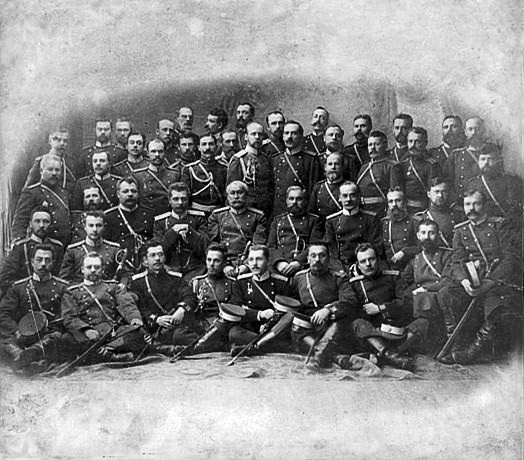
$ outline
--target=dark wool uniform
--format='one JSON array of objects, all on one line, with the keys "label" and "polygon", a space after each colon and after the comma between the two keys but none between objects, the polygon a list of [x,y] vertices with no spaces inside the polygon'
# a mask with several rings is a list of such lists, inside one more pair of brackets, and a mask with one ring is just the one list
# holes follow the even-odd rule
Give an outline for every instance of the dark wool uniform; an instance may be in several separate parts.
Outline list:
[{"label": "dark wool uniform", "polygon": [[127,150],[113,144],[103,147],[95,144],[82,150],[80,154],[77,158],[76,175],[78,177],[85,177],[94,174],[92,167],[92,158],[94,153],[108,152],[110,165],[114,165],[121,161],[126,159],[128,154]]},{"label": "dark wool uniform", "polygon": [[[74,161],[70,155],[61,156],[62,164],[62,171],[60,185],[63,188],[71,195],[75,186],[76,180]],[[39,182],[41,178],[41,171],[40,164],[42,156],[36,157],[27,177],[24,188]]]},{"label": "dark wool uniform", "polygon": [[125,177],[132,176],[134,177],[137,170],[140,170],[148,167],[149,162],[145,159],[141,157],[138,162],[131,162],[127,159],[121,161],[113,165],[112,170],[113,174],[123,178]]},{"label": "dark wool uniform", "polygon": [[45,238],[42,240],[34,235],[30,237],[21,239],[15,242],[12,249],[4,261],[0,274],[0,298],[5,294],[12,283],[28,276],[32,275],[33,271],[31,262],[34,252],[34,247],[38,244],[50,244],[53,248],[54,258],[51,273],[58,276],[64,252],[63,244],[59,241],[51,238]]},{"label": "dark wool uniform", "polygon": [[327,160],[328,156],[335,153],[342,156],[342,172],[344,180],[349,180],[353,181],[356,180],[357,175],[359,168],[356,164],[354,158],[348,149],[344,147],[340,151],[336,152],[331,151],[327,149],[321,152],[318,156],[319,162],[321,165],[321,170],[324,171],[324,167]]},{"label": "dark wool uniform", "polygon": [[343,210],[329,216],[326,221],[326,231],[324,239],[328,244],[330,249],[332,268],[336,270],[342,269],[346,270],[352,263],[356,261],[355,250],[357,246],[361,243],[367,242],[373,244],[377,249],[379,255],[382,255],[381,244],[382,240],[380,224],[372,212],[356,208],[351,211]]},{"label": "dark wool uniform", "polygon": [[385,157],[374,158],[369,162],[364,164],[360,169],[357,180],[361,193],[362,198],[362,202],[366,209],[370,210],[376,213],[379,218],[384,217],[386,210],[386,201],[387,192],[398,187],[404,191],[404,177],[401,166],[392,159]]},{"label": "dark wool uniform", "polygon": [[280,153],[284,151],[286,147],[282,140],[274,138],[269,134],[269,138],[263,140],[262,145],[261,151],[269,158],[276,156]]},{"label": "dark wool uniform", "polygon": [[153,209],[155,213],[160,213],[167,212],[170,208],[168,197],[168,189],[171,184],[180,181],[180,173],[162,166],[155,171],[150,167],[135,171],[135,176],[140,185],[139,189],[140,199],[140,203]]},{"label": "dark wool uniform", "polygon": [[179,138],[177,138],[175,143],[173,140],[173,144],[168,147],[165,147],[164,158],[166,165],[168,166],[172,165],[179,160],[180,156],[179,155],[179,151],[178,146]]},{"label": "dark wool uniform", "polygon": [[[207,221],[203,212],[194,210],[190,210],[182,217],[177,215],[172,211],[155,217],[154,232],[154,236],[162,239],[166,258],[166,264],[184,275],[192,273],[196,270],[203,270],[205,265],[205,251],[210,241],[207,235]],[[179,224],[184,224],[188,226],[187,241],[182,238],[172,227]]]},{"label": "dark wool uniform", "polygon": [[409,151],[407,145],[405,146],[400,148],[397,146],[387,150],[387,154],[389,158],[393,161],[397,163],[401,163],[402,162],[409,156]]},{"label": "dark wool uniform", "polygon": [[84,211],[71,211],[71,226],[72,230],[71,235],[71,242],[73,243],[84,240],[86,238],[86,234],[84,226],[85,222],[84,221]]},{"label": "dark wool uniform", "polygon": [[135,270],[139,268],[141,263],[139,251],[145,241],[153,236],[154,215],[152,209],[138,204],[135,209],[129,210],[119,205],[105,211],[105,217],[106,221],[105,232],[108,240],[116,242],[123,248],[128,250],[128,261],[131,262]]},{"label": "dark wool uniform", "polygon": [[312,152],[316,155],[319,155],[326,150],[326,147],[324,139],[324,134],[318,135],[318,136],[313,133],[311,133],[304,137],[303,145],[303,149],[307,151]]},{"label": "dark wool uniform", "polygon": [[195,162],[187,164],[182,170],[182,179],[188,186],[190,190],[192,206],[196,209],[209,213],[215,208],[224,204],[226,183],[227,168],[222,164],[214,161],[207,163],[200,160]]},{"label": "dark wool uniform", "polygon": [[[400,215],[395,217],[387,216],[381,219],[382,233],[382,243],[385,250],[385,254],[388,265],[392,268],[401,270],[407,265],[410,260],[418,251],[416,232],[416,222],[406,211]],[[399,261],[394,264],[391,260],[392,256],[399,251],[404,252],[404,257]]]},{"label": "dark wool uniform", "polygon": [[434,159],[440,166],[444,171],[445,164],[452,154],[453,148],[450,146],[443,143],[440,146],[429,149],[427,157]]},{"label": "dark wool uniform", "polygon": [[100,178],[93,175],[80,178],[76,184],[72,195],[70,208],[73,210],[83,210],[84,189],[90,187],[94,187],[99,190],[102,201],[101,209],[105,210],[118,204],[117,191],[117,184],[121,177],[112,174],[108,174],[105,178]]},{"label": "dark wool uniform", "polygon": [[362,165],[370,161],[370,158],[366,138],[366,141],[362,144],[355,142],[345,147],[344,146],[345,155],[348,155],[352,159],[351,163],[354,170],[350,170],[349,173],[348,179],[352,181],[356,181],[358,174]]},{"label": "dark wool uniform", "polygon": [[59,186],[52,187],[42,182],[40,182],[23,189],[17,204],[14,215],[12,225],[12,236],[15,240],[25,237],[31,217],[31,213],[34,208],[38,206],[47,207],[51,214],[51,225],[48,232],[49,236],[60,241],[65,246],[69,243],[71,234],[71,225],[68,194],[66,190]]},{"label": "dark wool uniform", "polygon": [[310,241],[319,240],[323,237],[323,223],[317,215],[305,212],[301,214],[297,215],[288,212],[275,217],[271,223],[268,240],[267,244],[270,250],[270,261],[274,264],[279,261],[297,261],[303,266],[307,261],[307,249]]},{"label": "dark wool uniform", "polygon": [[321,166],[315,153],[298,148],[291,152],[287,149],[272,159],[273,163],[275,183],[275,199],[273,209],[273,213],[276,215],[286,211],[286,197],[287,189],[291,186],[301,186],[309,195],[314,184],[320,180],[322,175]]},{"label": "dark wool uniform", "polygon": [[209,235],[211,241],[219,242],[226,245],[229,262],[235,265],[245,254],[248,243],[257,244],[265,244],[267,237],[267,220],[262,211],[248,207],[238,210],[228,206],[214,210],[209,219]]},{"label": "dark wool uniform", "polygon": [[309,268],[298,272],[290,281],[290,292],[292,297],[299,299],[302,305],[302,313],[309,317],[319,310],[329,305],[330,314],[327,327],[314,326],[306,321],[294,319],[292,329],[292,339],[295,349],[306,351],[317,340],[314,350],[314,358],[323,366],[327,365],[337,350],[341,341],[345,339],[346,328],[345,324],[352,315],[351,311],[354,304],[354,299],[350,291],[347,277],[330,271],[320,274],[315,274]]},{"label": "dark wool uniform", "polygon": [[236,129],[237,133],[237,137],[238,143],[241,149],[245,148],[247,144],[246,134],[246,130],[247,129],[240,127]]},{"label": "dark wool uniform", "polygon": [[438,163],[432,159],[427,159],[423,156],[419,155],[409,155],[401,164],[404,176],[405,193],[407,208],[410,213],[419,212],[427,208],[428,202],[427,193],[431,179],[442,176],[442,171]]},{"label": "dark wool uniform", "polygon": [[[117,260],[121,255],[121,250],[119,244],[103,239],[98,246],[93,245],[91,241],[85,240],[69,245],[65,253],[60,272],[61,277],[72,283],[80,283],[83,279],[82,268],[83,258],[90,252],[95,252],[102,257],[103,269],[103,279],[116,279],[117,271],[119,264]],[[130,277],[128,265],[124,265],[122,268],[117,280],[125,284]]]},{"label": "dark wool uniform", "polygon": [[[194,316],[197,306],[197,299],[191,288],[182,278],[182,274],[173,270],[165,269],[156,274],[148,270],[133,276],[128,290],[137,295],[138,299],[137,303],[144,322],[151,333],[155,335],[155,339],[164,344],[187,345],[197,337],[195,331],[195,320]],[[185,311],[183,324],[175,326],[171,329],[159,328],[156,320],[160,316],[173,314],[178,308],[178,303],[182,303]]]},{"label": "dark wool uniform", "polygon": [[227,172],[227,184],[236,181],[242,181],[248,186],[247,199],[247,205],[263,211],[269,216],[273,205],[274,189],[274,181],[272,164],[268,156],[267,156],[248,145],[246,148],[234,154],[229,164]]},{"label": "dark wool uniform", "polygon": [[136,305],[133,295],[120,286],[114,281],[102,281],[95,285],[85,281],[83,283],[71,286],[66,291],[62,299],[61,308],[64,327],[68,330],[67,339],[71,345],[81,351],[88,348],[92,344],[84,333],[88,329],[96,329],[101,336],[116,325],[122,317],[127,324],[116,326],[116,330],[107,345],[117,352],[133,351],[138,352],[144,347],[143,333],[132,326],[127,326],[134,320],[141,320],[141,315]]},{"label": "dark wool uniform", "polygon": [[424,211],[416,213],[413,217],[418,221],[428,218],[436,222],[439,226],[439,237],[440,239],[439,244],[449,248],[452,248],[454,226],[464,221],[465,216],[463,210],[453,202],[449,207],[442,207],[444,208],[437,207],[430,203],[429,208]]},{"label": "dark wool uniform", "polygon": [[339,201],[339,192],[340,186],[343,182],[343,178],[341,178],[335,182],[331,182],[327,179],[317,182],[313,187],[309,200],[308,211],[324,218],[332,214],[341,210],[342,206]]},{"label": "dark wool uniform", "polygon": [[466,190],[467,183],[471,178],[476,176],[480,173],[478,165],[478,159],[480,150],[470,146],[452,150],[452,155],[446,160],[444,168],[444,175],[451,180],[454,185],[455,196],[461,200]]}]

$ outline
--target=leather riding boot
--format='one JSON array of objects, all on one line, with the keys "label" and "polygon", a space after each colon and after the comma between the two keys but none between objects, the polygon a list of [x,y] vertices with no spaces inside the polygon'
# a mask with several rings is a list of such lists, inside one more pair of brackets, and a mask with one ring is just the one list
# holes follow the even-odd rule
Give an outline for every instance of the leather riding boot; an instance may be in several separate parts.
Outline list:
[{"label": "leather riding boot", "polygon": [[44,356],[42,344],[38,342],[23,350],[20,355],[19,359],[17,361],[17,366],[22,367],[27,367],[30,363],[35,362],[41,360]]},{"label": "leather riding boot", "polygon": [[403,343],[401,343],[397,348],[396,346],[396,351],[399,355],[400,354],[407,352],[411,349],[419,345],[420,344],[422,339],[421,334],[417,333],[408,332],[407,336]]},{"label": "leather riding boot", "polygon": [[23,349],[14,343],[5,343],[2,348],[5,355],[8,358],[16,365],[18,362]]},{"label": "leather riding boot", "polygon": [[224,333],[219,323],[212,326],[211,329],[204,334],[193,347],[186,352],[186,356],[217,351],[220,351],[222,348],[222,340]]},{"label": "leather riding boot", "polygon": [[106,361],[109,362],[132,362],[134,361],[134,357],[133,353],[129,352],[125,353],[109,353],[106,357]]},{"label": "leather riding boot", "polygon": [[341,354],[337,354],[332,358],[332,362],[340,366],[342,369],[349,370],[352,368],[351,363],[351,356],[349,355]]},{"label": "leather riding boot", "polygon": [[338,327],[336,323],[332,323],[327,329],[318,342],[315,347],[313,356],[311,361],[315,363],[316,362],[321,367],[327,367],[331,364],[332,358],[334,354],[336,346],[336,335],[338,331]]},{"label": "leather riding boot", "polygon": [[153,342],[149,347],[149,351],[153,353],[164,354],[162,355],[169,356],[173,356],[173,355],[175,351],[175,346],[173,345],[167,345],[155,342]]},{"label": "leather riding boot", "polygon": [[391,365],[392,366],[404,370],[412,371],[414,367],[414,363],[412,358],[408,356],[399,354],[399,353],[392,350],[385,348],[379,356],[379,359],[382,363]]},{"label": "leather riding boot", "polygon": [[490,320],[486,320],[477,333],[474,341],[466,349],[454,351],[441,359],[441,362],[445,364],[467,364],[472,362],[478,355],[486,342],[491,339],[495,328],[495,323]]}]

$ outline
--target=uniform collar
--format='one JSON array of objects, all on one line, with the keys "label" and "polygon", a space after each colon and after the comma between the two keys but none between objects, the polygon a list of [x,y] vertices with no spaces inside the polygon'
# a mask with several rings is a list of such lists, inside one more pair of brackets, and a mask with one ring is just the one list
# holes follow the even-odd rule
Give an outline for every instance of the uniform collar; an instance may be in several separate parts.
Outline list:
[{"label": "uniform collar", "polygon": [[405,150],[407,149],[407,145],[402,145],[404,146],[400,145],[397,141],[395,144],[395,148],[398,150]]},{"label": "uniform collar", "polygon": [[109,172],[102,176],[95,174],[93,175],[96,180],[101,181],[102,181],[110,177],[110,173]]},{"label": "uniform collar", "polygon": [[32,233],[30,237],[30,239],[40,244],[44,242],[44,239],[41,239],[33,233]]},{"label": "uniform collar", "polygon": [[41,278],[38,274],[34,273],[32,275],[32,279],[35,281],[40,282],[45,281],[51,279],[51,273],[49,273],[43,278]]},{"label": "uniform collar", "polygon": [[131,212],[135,211],[138,207],[138,203],[134,208],[128,208],[121,204],[119,204],[118,207],[123,211],[127,212]]},{"label": "uniform collar", "polygon": [[252,145],[246,144],[246,147],[243,149],[249,154],[258,154],[258,150],[251,146]]},{"label": "uniform collar", "polygon": [[344,208],[342,209],[342,213],[347,216],[351,216],[356,214],[360,211],[359,207],[356,207],[356,208],[352,210],[348,210]]},{"label": "uniform collar", "polygon": [[247,206],[244,207],[239,210],[235,209],[234,208],[230,206],[230,212],[231,212],[238,215],[242,214],[247,211]]},{"label": "uniform collar", "polygon": [[83,284],[87,286],[95,286],[95,283],[92,281],[85,279],[84,278]]},{"label": "uniform collar", "polygon": [[261,282],[266,280],[270,278],[270,274],[268,270],[261,275],[262,276],[258,276],[254,274],[253,275],[253,279],[258,282]]},{"label": "uniform collar", "polygon": [[102,237],[99,241],[97,245],[93,240],[92,240],[88,237],[86,235],[85,244],[91,247],[99,247],[101,246],[103,242]]},{"label": "uniform collar", "polygon": [[286,152],[290,155],[294,155],[300,153],[301,151],[301,146],[298,146],[292,149],[286,148]]},{"label": "uniform collar", "polygon": [[186,212],[182,215],[180,215],[176,213],[173,211],[171,211],[171,216],[177,220],[181,220],[185,218],[188,214],[188,213],[187,209]]},{"label": "uniform collar", "polygon": [[150,170],[153,172],[157,173],[163,170],[164,168],[164,166],[162,165],[158,167],[153,165],[154,164],[149,163],[148,168]]},{"label": "uniform collar", "polygon": [[107,144],[103,144],[99,141],[95,141],[95,146],[98,148],[106,148],[111,146],[111,144],[109,141]]},{"label": "uniform collar", "polygon": [[474,226],[480,226],[485,223],[488,219],[488,215],[486,213],[484,217],[482,220],[478,222],[474,222],[470,220],[470,224],[472,224]]},{"label": "uniform collar", "polygon": [[337,184],[343,181],[344,179],[341,175],[339,178],[334,181],[330,181],[330,180],[326,178],[326,182],[329,184]]}]

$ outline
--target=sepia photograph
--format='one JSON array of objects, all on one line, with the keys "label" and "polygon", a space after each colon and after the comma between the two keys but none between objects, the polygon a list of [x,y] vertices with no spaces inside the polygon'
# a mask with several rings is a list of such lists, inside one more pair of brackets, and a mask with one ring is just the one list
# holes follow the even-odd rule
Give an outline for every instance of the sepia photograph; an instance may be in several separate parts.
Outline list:
[{"label": "sepia photograph", "polygon": [[0,15],[0,457],[8,459],[394,459],[521,459],[523,454],[523,279],[523,111],[522,3],[517,0],[370,0],[364,3],[353,0],[129,0],[125,1],[3,0]]}]

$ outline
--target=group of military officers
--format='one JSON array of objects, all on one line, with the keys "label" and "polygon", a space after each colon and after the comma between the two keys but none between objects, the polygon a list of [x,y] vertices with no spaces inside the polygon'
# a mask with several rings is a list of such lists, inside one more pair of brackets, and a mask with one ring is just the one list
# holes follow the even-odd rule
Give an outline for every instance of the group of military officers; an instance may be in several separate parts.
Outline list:
[{"label": "group of military officers", "polygon": [[446,116],[442,122],[443,144],[429,151],[426,129],[414,126],[411,115],[400,113],[393,121],[394,146],[388,150],[387,134],[373,129],[370,115],[358,114],[353,123],[355,142],[345,146],[342,126],[329,123],[329,112],[322,106],[312,112],[312,132],[305,137],[302,125],[276,110],[266,116],[266,128],[254,120],[254,106],[246,101],[237,107],[236,129],[227,129],[228,116],[222,108],[210,110],[202,137],[193,133],[193,110],[182,106],[176,119],[159,119],[155,137],[149,142],[122,117],[114,123],[116,144],[111,143],[113,124],[109,119],[96,120],[96,143],[75,156],[68,151],[69,132],[61,127],[49,135],[50,152],[36,158],[20,196],[12,223],[13,246],[0,271],[0,331],[3,354],[15,368],[31,373],[48,367],[49,363],[74,359],[93,350],[85,362],[136,360],[145,353],[188,354],[228,350],[232,355],[294,350],[307,354],[307,365],[315,370],[335,364],[348,369],[352,353],[372,353],[380,363],[413,370],[415,353],[436,354],[452,333],[469,305],[475,303],[475,313],[442,361],[447,364],[473,362],[497,330],[521,322],[522,262],[520,258],[522,203],[520,178],[505,174],[500,149],[487,141],[483,120],[474,116],[463,124],[459,116]]}]

